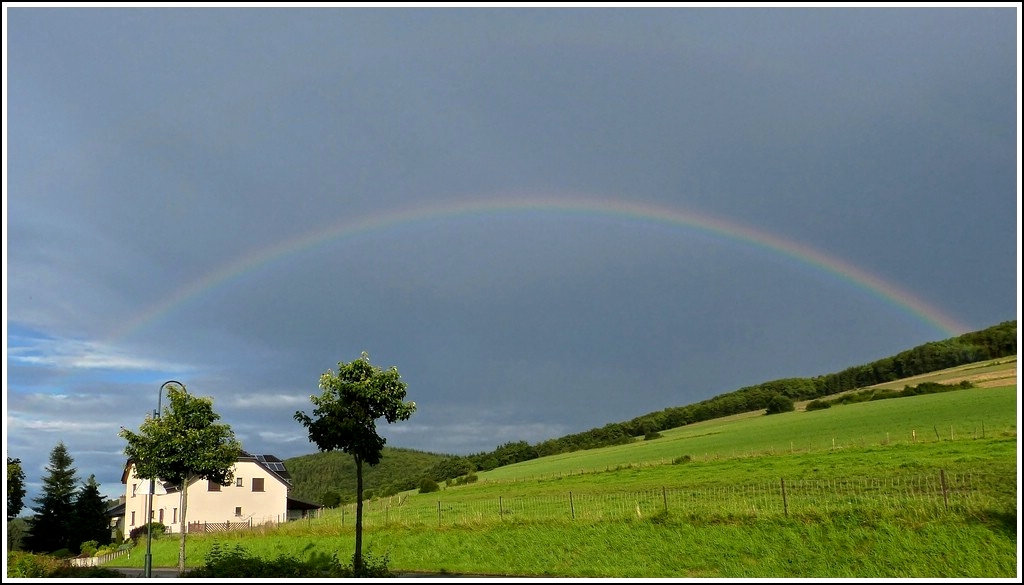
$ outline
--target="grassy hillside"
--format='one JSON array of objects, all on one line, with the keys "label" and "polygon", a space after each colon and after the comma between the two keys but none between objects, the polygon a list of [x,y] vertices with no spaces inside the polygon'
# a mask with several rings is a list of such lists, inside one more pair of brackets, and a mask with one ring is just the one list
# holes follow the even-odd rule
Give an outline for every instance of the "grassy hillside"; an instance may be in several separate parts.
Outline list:
[{"label": "grassy hillside", "polygon": [[[365,511],[364,551],[389,555],[392,570],[524,576],[743,578],[1008,578],[1018,574],[1017,543],[1017,386],[962,390],[774,415],[745,415],[702,422],[666,432],[663,438],[539,459],[480,473],[479,481],[426,494],[411,492],[372,501]],[[269,559],[284,553],[303,559],[315,554],[351,554],[354,536],[351,505],[312,519],[257,531],[193,536],[188,539],[190,565],[199,564],[214,543],[239,544]],[[153,545],[155,566],[175,564],[177,539],[162,539]],[[141,554],[114,561],[122,565],[141,565]]]},{"label": "grassy hillside", "polygon": [[902,389],[905,385],[916,385],[925,382],[932,382],[946,384],[956,384],[965,380],[980,388],[994,387],[1015,384],[1017,379],[1017,356],[1013,355],[1000,358],[968,364],[910,377],[895,381],[875,385],[868,388]]},{"label": "grassy hillside", "polygon": [[[564,461],[573,460],[578,470],[594,470],[617,465],[661,462],[685,455],[695,458],[757,454],[759,448],[742,436],[734,436],[727,442],[692,440],[696,436],[707,436],[703,431],[709,424],[718,427],[719,422],[729,423],[762,416],[764,410],[755,410],[661,431],[662,439],[645,442],[638,451],[631,446],[637,438],[624,440],[622,445],[606,449],[592,449],[558,454],[500,467],[481,473],[479,477],[496,478],[529,476],[535,469],[548,470],[560,468]],[[764,449],[774,452],[810,451],[818,449],[847,446],[852,439],[870,442],[908,440],[915,433],[980,433],[985,423],[992,432],[994,422],[989,413],[976,410],[972,404],[961,404],[959,412],[971,412],[972,416],[956,420],[940,417],[928,418],[928,412],[897,398],[888,421],[875,421],[874,437],[856,429],[838,428],[824,436],[808,434],[802,419],[777,415],[754,425],[752,433],[771,441]],[[351,501],[355,492],[355,467],[351,457],[340,452],[311,454],[289,459],[285,462],[293,478],[292,496],[321,503],[325,492],[331,491],[340,495],[343,502]],[[392,494],[413,488],[440,463],[452,456],[386,447],[381,465],[364,468],[364,487],[371,494]],[[966,381],[983,388],[1016,383],[1017,359],[1014,355],[949,368],[868,387],[899,390],[906,386],[930,382],[953,384]],[[798,411],[803,411],[807,400],[794,403]],[[729,424],[716,432],[729,437]],[[688,439],[685,448],[678,443],[677,439]],[[836,416],[822,413],[821,421]]]},{"label": "grassy hillside", "polygon": [[[356,473],[353,457],[342,452],[324,452],[290,458],[284,462],[293,479],[292,497],[320,503],[325,493],[329,491],[339,494],[343,501],[353,501],[356,488]],[[448,456],[408,449],[385,447],[379,464],[375,466],[364,466],[364,489],[375,494],[387,489],[391,492],[409,489],[432,467]]]}]

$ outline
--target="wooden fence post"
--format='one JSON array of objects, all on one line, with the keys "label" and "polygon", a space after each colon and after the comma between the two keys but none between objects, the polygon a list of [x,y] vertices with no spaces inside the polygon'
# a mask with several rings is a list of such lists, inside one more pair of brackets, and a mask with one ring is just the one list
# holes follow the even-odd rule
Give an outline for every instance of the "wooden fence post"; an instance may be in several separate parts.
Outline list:
[{"label": "wooden fence post", "polygon": [[788,517],[788,506],[784,478],[781,478],[780,483],[781,481],[781,490],[784,507],[784,515]]},{"label": "wooden fence post", "polygon": [[440,528],[441,524],[441,503],[439,499],[437,502],[438,525]]},{"label": "wooden fence post", "polygon": [[569,499],[571,514],[572,518],[575,519],[574,507],[573,502],[572,493],[570,490],[569,495]]},{"label": "wooden fence post", "polygon": [[502,495],[499,495],[499,518],[503,518]]},{"label": "wooden fence post", "polygon": [[940,468],[940,481],[943,495],[944,503],[944,508],[947,513],[948,511],[948,493],[946,480],[944,470]]},{"label": "wooden fence post", "polygon": [[663,494],[664,510],[665,508],[666,513],[668,512],[668,508],[667,497],[666,488],[663,486],[662,490]]}]

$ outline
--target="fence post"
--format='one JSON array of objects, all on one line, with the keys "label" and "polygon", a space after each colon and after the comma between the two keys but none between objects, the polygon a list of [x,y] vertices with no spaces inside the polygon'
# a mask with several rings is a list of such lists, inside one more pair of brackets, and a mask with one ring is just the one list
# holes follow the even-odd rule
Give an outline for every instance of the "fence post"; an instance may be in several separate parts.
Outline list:
[{"label": "fence post", "polygon": [[785,487],[784,477],[780,479],[781,485],[781,490],[784,507],[784,515],[788,517],[788,505]]},{"label": "fence post", "polygon": [[944,470],[940,468],[940,481],[943,495],[944,503],[944,508],[947,513],[948,511],[948,494],[946,480]]},{"label": "fence post", "polygon": [[499,495],[499,518],[503,518],[502,495]]},{"label": "fence post", "polygon": [[437,502],[438,521],[438,525],[440,528],[441,524],[441,503],[439,499]]},{"label": "fence post", "polygon": [[666,514],[668,511],[667,494],[666,489],[663,485],[662,491],[663,493],[664,510],[665,508]]},{"label": "fence post", "polygon": [[574,507],[573,502],[572,493],[570,490],[569,495],[569,499],[571,514],[571,518],[575,519]]}]

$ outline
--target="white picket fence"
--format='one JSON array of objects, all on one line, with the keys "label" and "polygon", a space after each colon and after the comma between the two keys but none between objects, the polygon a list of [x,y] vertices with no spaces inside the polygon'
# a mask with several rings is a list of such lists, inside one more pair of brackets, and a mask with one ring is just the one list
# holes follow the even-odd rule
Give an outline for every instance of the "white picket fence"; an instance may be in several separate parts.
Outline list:
[{"label": "white picket fence", "polygon": [[94,567],[109,561],[115,558],[126,555],[130,556],[130,549],[123,549],[125,550],[120,550],[100,556],[82,557],[76,557],[69,560],[71,566],[76,567]]}]

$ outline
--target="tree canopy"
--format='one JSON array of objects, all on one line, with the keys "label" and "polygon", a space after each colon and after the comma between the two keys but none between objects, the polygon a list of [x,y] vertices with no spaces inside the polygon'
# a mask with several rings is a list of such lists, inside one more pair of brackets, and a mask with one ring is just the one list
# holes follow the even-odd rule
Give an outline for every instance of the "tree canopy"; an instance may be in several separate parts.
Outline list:
[{"label": "tree canopy", "polygon": [[215,422],[221,418],[213,409],[212,398],[191,396],[184,386],[169,386],[167,392],[170,404],[160,416],[146,418],[137,434],[123,427],[119,435],[128,442],[124,452],[135,466],[137,476],[144,479],[157,479],[181,485],[179,571],[184,571],[187,500],[188,484],[201,478],[227,486],[233,479],[232,470],[241,452],[241,447],[229,425]]},{"label": "tree canopy", "polygon": [[340,450],[353,456],[356,464],[357,488],[356,533],[355,553],[353,557],[354,571],[357,576],[362,575],[362,497],[363,489],[362,466],[364,462],[372,466],[379,463],[386,440],[377,433],[376,421],[382,418],[390,423],[409,419],[416,408],[415,402],[405,402],[406,386],[395,366],[385,370],[371,364],[367,353],[363,352],[360,358],[348,363],[338,362],[338,374],[330,370],[321,375],[319,386],[323,393],[318,396],[314,395],[309,398],[314,406],[313,418],[301,411],[295,411],[295,419],[308,429],[309,439],[322,451]]},{"label": "tree canopy", "polygon": [[10,521],[17,517],[20,513],[24,506],[25,486],[25,476],[20,459],[13,459],[7,456],[7,520]]},{"label": "tree canopy", "polygon": [[415,402],[405,402],[406,386],[395,366],[385,370],[371,364],[367,353],[363,352],[360,358],[348,363],[339,362],[337,375],[330,370],[321,375],[319,387],[324,391],[320,396],[311,396],[315,419],[298,410],[294,417],[308,429],[310,442],[315,443],[321,451],[339,450],[354,456],[357,460],[373,465],[378,464],[386,439],[377,434],[376,421],[383,418],[389,423],[408,419],[415,410]]}]

